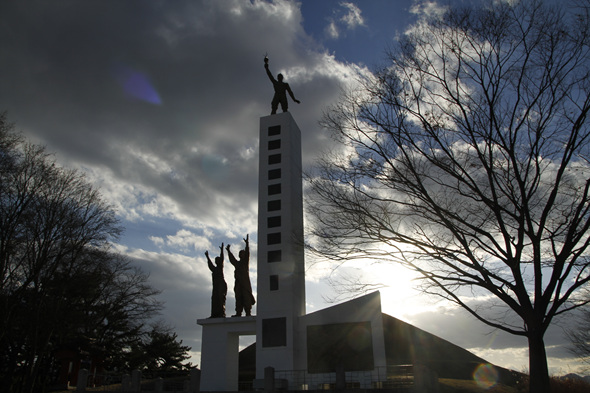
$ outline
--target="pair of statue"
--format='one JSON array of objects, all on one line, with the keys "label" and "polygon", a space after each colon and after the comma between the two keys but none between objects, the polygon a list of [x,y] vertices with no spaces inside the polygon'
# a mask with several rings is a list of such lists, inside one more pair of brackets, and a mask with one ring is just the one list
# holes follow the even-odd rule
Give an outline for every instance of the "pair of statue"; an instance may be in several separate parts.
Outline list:
[{"label": "pair of statue", "polygon": [[265,56],[264,61],[264,65],[267,75],[273,84],[274,89],[275,93],[272,100],[271,105],[271,114],[275,114],[278,108],[279,102],[284,113],[288,111],[288,104],[286,92],[287,94],[288,92],[293,101],[299,104],[301,102],[295,98],[293,93],[288,83],[283,82],[283,75],[279,73],[276,80],[269,69],[268,64],[269,60],[267,56]]},{"label": "pair of statue", "polygon": [[[250,316],[252,307],[255,303],[255,299],[252,293],[252,289],[249,274],[249,236],[247,235],[245,239],[245,249],[239,251],[238,255],[239,259],[236,259],[230,249],[229,243],[226,248],[230,262],[235,268],[234,273],[235,281],[234,288],[236,305],[235,306],[236,314],[232,317],[240,317],[244,311],[246,316]],[[220,255],[215,258],[215,265],[211,261],[208,251],[205,252],[209,268],[212,272],[213,288],[211,300],[211,314],[210,318],[225,318],[225,306],[227,291],[227,285],[224,278],[223,268],[224,260],[224,244],[222,243],[220,247]]]}]

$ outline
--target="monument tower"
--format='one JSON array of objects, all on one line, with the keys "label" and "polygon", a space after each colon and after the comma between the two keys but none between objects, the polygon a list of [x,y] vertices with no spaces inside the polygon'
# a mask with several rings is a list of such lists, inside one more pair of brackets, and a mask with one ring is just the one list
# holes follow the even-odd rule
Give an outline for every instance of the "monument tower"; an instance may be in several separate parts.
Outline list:
[{"label": "monument tower", "polygon": [[305,286],[303,236],[302,180],[301,159],[301,137],[300,130],[289,112],[282,113],[260,118],[258,233],[257,321],[256,332],[256,375],[258,380],[264,377],[264,368],[270,366],[282,370],[296,370],[302,368],[301,355],[298,351],[297,325],[301,316],[305,315]]},{"label": "monument tower", "polygon": [[[264,379],[264,368],[271,367],[281,370],[301,369],[305,366],[304,357],[300,350],[299,324],[301,316],[305,315],[305,274],[304,267],[301,147],[301,132],[288,110],[287,93],[295,103],[299,103],[280,73],[275,80],[268,67],[268,57],[264,58],[266,73],[273,85],[275,92],[271,105],[272,115],[260,118],[259,151],[258,242],[257,315],[235,318],[214,317],[197,321],[203,328],[201,351],[201,366],[202,372],[201,391],[229,391],[238,389],[238,348],[240,335],[256,335],[256,380]],[[275,114],[280,103],[283,113]]]}]

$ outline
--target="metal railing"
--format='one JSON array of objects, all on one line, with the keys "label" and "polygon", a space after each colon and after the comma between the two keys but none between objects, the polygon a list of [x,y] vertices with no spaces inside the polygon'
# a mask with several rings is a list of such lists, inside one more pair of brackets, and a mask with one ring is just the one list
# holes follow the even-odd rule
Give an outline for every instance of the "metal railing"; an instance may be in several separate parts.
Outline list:
[{"label": "metal railing", "polygon": [[334,372],[330,373],[309,373],[304,370],[279,370],[275,371],[275,381],[287,381],[287,390],[335,390],[338,383],[343,384],[345,389],[387,389],[412,387],[414,384],[414,369],[412,365],[398,365],[394,366],[378,367],[373,370],[367,371],[356,371],[344,372],[339,381],[338,373]]},{"label": "metal railing", "polygon": [[[345,390],[364,389],[368,390],[381,389],[387,389],[401,392],[410,391],[424,384],[425,370],[419,371],[412,364],[380,367],[366,371],[346,371],[326,373],[310,373],[305,370],[274,370],[274,384],[275,390],[290,391]],[[77,387],[76,392],[106,391],[113,392],[155,392],[194,393],[198,391],[198,378],[197,373],[191,373],[191,377],[167,379],[158,378],[146,380],[141,377],[141,373],[136,371],[130,375],[120,376],[109,374],[86,375],[87,384]],[[252,382],[240,382],[239,391],[255,391]],[[415,379],[417,370],[419,375]],[[85,379],[80,377],[79,381]]]}]

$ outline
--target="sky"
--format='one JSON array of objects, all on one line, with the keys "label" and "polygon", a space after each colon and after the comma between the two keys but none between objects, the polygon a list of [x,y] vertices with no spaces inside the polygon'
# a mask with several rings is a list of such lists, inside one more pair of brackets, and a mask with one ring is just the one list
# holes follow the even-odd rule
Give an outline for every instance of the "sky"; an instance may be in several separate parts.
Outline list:
[{"label": "sky", "polygon": [[[262,64],[267,53],[271,72],[283,74],[301,105],[290,102],[289,109],[302,132],[303,167],[308,170],[322,153],[335,143],[318,123],[328,106],[337,102],[342,89],[354,83],[355,75],[366,73],[385,63],[384,51],[423,13],[436,11],[440,4],[410,0],[303,1],[221,0],[134,1],[12,0],[0,2],[0,109],[32,141],[46,146],[62,165],[81,170],[115,208],[125,232],[115,247],[150,275],[150,283],[161,292],[164,309],[160,318],[173,327],[184,345],[190,345],[193,364],[200,364],[201,329],[195,321],[210,314],[211,278],[204,254],[207,249],[215,256],[221,243],[231,244],[234,251],[241,249],[247,233],[251,240],[251,279],[256,291],[258,139],[260,117],[269,115],[273,91]],[[419,293],[410,272],[393,265],[348,265],[335,270],[333,265],[306,255],[307,313],[344,301],[333,284],[361,276],[363,280],[387,286],[381,289],[383,311],[460,346],[498,365],[520,371],[528,370],[527,341],[489,328],[455,307]],[[557,375],[581,371],[562,330],[570,321],[557,322],[546,335],[550,372]],[[228,286],[227,314],[234,310],[232,265],[226,264],[225,276]]]}]

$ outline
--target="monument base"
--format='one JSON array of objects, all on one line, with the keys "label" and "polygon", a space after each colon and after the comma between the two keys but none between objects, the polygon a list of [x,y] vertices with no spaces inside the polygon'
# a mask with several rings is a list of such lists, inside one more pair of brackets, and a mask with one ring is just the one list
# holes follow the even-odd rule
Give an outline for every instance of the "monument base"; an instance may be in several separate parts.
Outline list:
[{"label": "monument base", "polygon": [[256,316],[243,317],[209,318],[196,320],[198,324],[202,326],[201,361],[201,391],[238,391],[239,341],[239,336],[256,335]]}]

